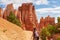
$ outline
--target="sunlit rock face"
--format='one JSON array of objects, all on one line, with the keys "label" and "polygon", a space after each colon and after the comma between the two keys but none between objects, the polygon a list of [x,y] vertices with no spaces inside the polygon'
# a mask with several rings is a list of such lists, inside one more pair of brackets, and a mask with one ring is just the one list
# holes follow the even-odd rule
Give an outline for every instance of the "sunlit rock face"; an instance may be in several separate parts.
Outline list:
[{"label": "sunlit rock face", "polygon": [[38,26],[39,26],[39,29],[43,27],[44,27],[44,23],[45,21],[43,17],[41,17],[40,22]]},{"label": "sunlit rock face", "polygon": [[14,11],[13,12],[16,17],[17,17],[18,10],[14,9]]},{"label": "sunlit rock face", "polygon": [[36,28],[38,26],[37,17],[36,19],[35,9],[32,3],[23,3],[21,7],[18,8],[18,12],[19,10],[18,14],[18,18],[21,22],[22,20],[22,25],[26,27],[22,27],[25,28],[27,30],[31,30],[32,32],[34,24]]},{"label": "sunlit rock face", "polygon": [[3,17],[3,10],[4,9],[0,8],[0,17]]},{"label": "sunlit rock face", "polygon": [[14,10],[13,4],[8,4],[6,8],[7,12],[7,16],[9,16],[10,12],[13,12]]},{"label": "sunlit rock face", "polygon": [[46,27],[50,24],[51,25],[55,25],[55,18],[54,17],[50,17],[49,14],[47,18],[46,16],[45,19],[42,17],[41,17],[39,25],[39,29],[42,28]]},{"label": "sunlit rock face", "polygon": [[8,4],[5,10],[4,11],[4,16],[3,14],[4,19],[7,19],[7,16],[9,16],[10,12],[14,12],[14,9],[13,4]]},{"label": "sunlit rock face", "polygon": [[33,36],[32,38],[33,32],[32,31],[28,31],[24,30],[20,27],[4,19],[0,17],[0,40],[33,40]]},{"label": "sunlit rock face", "polygon": [[4,10],[3,17],[5,19],[7,19],[7,10]]}]

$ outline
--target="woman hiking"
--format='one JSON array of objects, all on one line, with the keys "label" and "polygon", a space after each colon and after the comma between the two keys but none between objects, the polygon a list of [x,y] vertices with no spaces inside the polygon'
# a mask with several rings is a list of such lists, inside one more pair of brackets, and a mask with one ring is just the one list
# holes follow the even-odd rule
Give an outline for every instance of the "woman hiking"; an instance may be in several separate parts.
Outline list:
[{"label": "woman hiking", "polygon": [[34,40],[39,40],[39,35],[37,30],[36,29],[35,27],[33,33]]}]

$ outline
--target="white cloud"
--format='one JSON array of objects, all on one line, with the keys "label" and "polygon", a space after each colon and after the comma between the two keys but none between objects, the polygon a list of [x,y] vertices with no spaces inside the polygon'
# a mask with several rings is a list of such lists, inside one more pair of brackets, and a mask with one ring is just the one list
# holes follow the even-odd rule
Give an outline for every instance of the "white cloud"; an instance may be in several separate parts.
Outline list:
[{"label": "white cloud", "polygon": [[6,4],[13,3],[15,8],[16,8],[22,4],[23,3],[27,3],[31,2],[37,5],[43,4],[47,5],[48,3],[48,1],[46,0],[1,0],[1,2]]},{"label": "white cloud", "polygon": [[14,8],[16,8],[21,5],[21,0],[20,1],[14,0],[1,0],[1,2],[7,4],[5,5],[12,3],[13,3]]},{"label": "white cloud", "polygon": [[53,8],[47,8],[37,9],[36,12],[41,13],[50,13],[48,12],[55,13],[60,13],[60,7],[57,7]]},{"label": "white cloud", "polygon": [[[39,18],[41,17],[41,13],[43,16],[44,18],[44,16],[48,15],[48,12],[50,16],[55,17],[55,21],[57,24],[57,17],[60,17],[60,7],[56,7],[54,8],[48,8],[36,9],[37,16],[39,17],[38,20],[39,21],[40,21]],[[42,14],[47,14],[45,15]]]},{"label": "white cloud", "polygon": [[36,0],[35,4],[38,5],[43,4],[48,5],[49,4],[48,0]]}]

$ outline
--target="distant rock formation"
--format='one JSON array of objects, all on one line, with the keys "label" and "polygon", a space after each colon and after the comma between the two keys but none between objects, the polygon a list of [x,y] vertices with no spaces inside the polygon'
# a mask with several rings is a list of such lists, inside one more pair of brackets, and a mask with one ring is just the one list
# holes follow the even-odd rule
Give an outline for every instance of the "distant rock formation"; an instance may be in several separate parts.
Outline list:
[{"label": "distant rock formation", "polygon": [[39,30],[40,29],[44,27],[46,27],[50,24],[51,25],[55,25],[55,18],[54,17],[50,17],[49,14],[47,18],[46,16],[45,19],[42,17],[41,16],[40,22],[38,26],[39,26]]},{"label": "distant rock formation", "polygon": [[[19,7],[18,10],[14,9],[13,4],[8,4],[6,8],[3,13],[3,18],[6,19],[7,19],[7,16],[9,16],[10,12],[13,12],[17,18],[18,18],[21,23],[23,29],[32,31],[34,27],[38,28],[38,23],[37,18],[35,13],[35,9],[32,3],[23,3],[22,6]],[[2,16],[2,13],[0,11],[0,16]],[[2,11],[1,7],[0,10]]]}]

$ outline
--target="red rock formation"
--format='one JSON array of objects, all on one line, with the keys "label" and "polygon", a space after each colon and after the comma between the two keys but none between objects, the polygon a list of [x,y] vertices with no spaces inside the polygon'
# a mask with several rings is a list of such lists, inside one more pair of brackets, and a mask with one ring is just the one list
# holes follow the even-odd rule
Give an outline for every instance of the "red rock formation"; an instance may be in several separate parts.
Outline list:
[{"label": "red rock formation", "polygon": [[13,4],[8,4],[5,10],[4,11],[4,16],[3,16],[6,20],[8,15],[9,17],[10,12],[14,12],[14,9]]},{"label": "red rock formation", "polygon": [[0,17],[3,17],[3,10],[4,9],[0,8]]},{"label": "red rock formation", "polygon": [[6,19],[7,19],[7,10],[5,10],[3,14],[3,18]]},{"label": "red rock formation", "polygon": [[21,26],[25,31],[25,24],[23,24],[22,19],[22,7],[20,7],[18,8],[17,17],[21,24]]},{"label": "red rock formation", "polygon": [[22,19],[21,12],[21,7],[18,8],[17,17],[21,23],[21,17]]},{"label": "red rock formation", "polygon": [[16,17],[17,17],[18,10],[14,9],[14,12],[13,12]]},{"label": "red rock formation", "polygon": [[[26,26],[24,27],[26,30],[33,30],[33,26],[36,25],[37,28],[37,25],[38,25],[37,18],[36,18],[35,9],[32,3],[23,3],[21,7],[18,8],[20,11],[19,11],[20,13],[18,15],[19,15],[18,18],[20,18],[22,22],[23,26]],[[19,16],[21,16],[19,17]]]},{"label": "red rock formation", "polygon": [[38,22],[37,17],[35,11],[36,13],[34,6],[33,7],[33,20],[36,26],[37,29],[38,27]]},{"label": "red rock formation", "polygon": [[39,29],[45,27],[46,27],[50,24],[51,25],[55,25],[55,18],[53,17],[47,16],[49,17],[45,17],[45,19],[42,17],[41,17],[39,25]]},{"label": "red rock formation", "polygon": [[45,19],[42,17],[41,17],[39,25],[39,28],[43,28],[45,24],[43,23],[45,23]]},{"label": "red rock formation", "polygon": [[10,12],[14,12],[14,9],[13,4],[8,4],[6,8],[7,12],[7,16],[9,16]]},{"label": "red rock formation", "polygon": [[[35,9],[32,3],[23,3],[22,6],[19,7],[18,10],[14,9],[13,4],[8,4],[5,10],[4,9],[3,18],[6,19],[7,19],[7,16],[9,16],[10,12],[13,12],[17,18],[18,18],[21,23],[22,28],[27,30],[31,30],[32,31],[34,27],[38,28],[36,29],[45,27],[49,24],[54,25],[55,23],[55,18],[53,16],[53,18],[49,16],[47,18],[46,16],[44,20],[43,16],[40,20],[39,26],[38,23],[37,18],[35,13]],[[0,17],[2,17],[2,9],[0,7]]]},{"label": "red rock formation", "polygon": [[[21,23],[23,29],[30,30],[32,31],[34,27],[38,28],[38,23],[35,12],[35,9],[32,3],[23,3],[22,6],[19,7],[18,10],[16,10],[14,9],[13,4],[8,4],[5,10],[4,9],[3,18],[6,19],[7,19],[7,16],[9,16],[10,12],[13,12],[17,18],[18,18]],[[1,13],[0,12],[0,14],[1,14]]]}]

